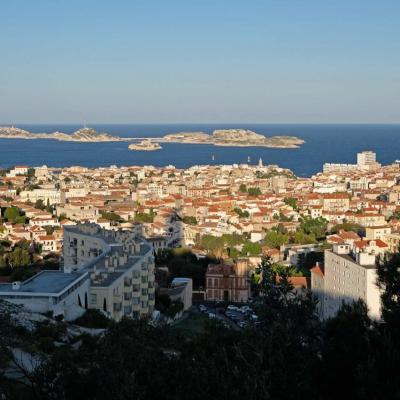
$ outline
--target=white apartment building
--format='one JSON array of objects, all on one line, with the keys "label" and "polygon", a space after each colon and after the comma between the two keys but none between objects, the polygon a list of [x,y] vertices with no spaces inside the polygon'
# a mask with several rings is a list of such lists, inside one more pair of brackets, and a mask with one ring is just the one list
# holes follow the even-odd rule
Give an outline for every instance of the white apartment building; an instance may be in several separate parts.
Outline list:
[{"label": "white apartment building", "polygon": [[357,166],[362,169],[370,170],[378,168],[382,165],[376,161],[376,153],[371,151],[364,151],[362,152],[357,154]]},{"label": "white apartment building", "polygon": [[140,318],[152,315],[155,303],[154,270],[154,259],[152,246],[140,239],[131,230],[107,230],[95,224],[87,223],[64,227],[64,271],[88,271],[90,276],[90,293],[88,307],[101,310],[109,315],[112,319],[119,320],[125,316]]},{"label": "white apartment building", "polygon": [[22,201],[30,201],[34,203],[38,200],[42,200],[45,204],[49,203],[50,204],[60,204],[60,191],[56,189],[52,188],[38,188],[40,189],[29,190],[20,192],[20,197]]},{"label": "white apartment building", "polygon": [[375,255],[364,253],[352,254],[350,245],[346,244],[333,245],[333,250],[325,250],[325,258],[324,271],[323,275],[315,273],[315,269],[312,270],[311,283],[312,290],[319,300],[320,314],[323,319],[329,318],[335,316],[343,303],[347,303],[362,299],[366,304],[369,310],[369,315],[373,318],[380,319],[381,314],[380,291],[376,284],[377,276]]},{"label": "white apartment building", "polygon": [[369,165],[372,165],[376,163],[376,153],[375,153],[371,151],[364,151],[362,152],[357,154],[357,165],[361,168],[365,167]]},{"label": "white apartment building", "polygon": [[353,164],[337,163],[324,163],[323,166],[323,173],[330,173],[341,172],[341,173],[345,172],[349,172],[353,171],[357,169],[357,165]]}]

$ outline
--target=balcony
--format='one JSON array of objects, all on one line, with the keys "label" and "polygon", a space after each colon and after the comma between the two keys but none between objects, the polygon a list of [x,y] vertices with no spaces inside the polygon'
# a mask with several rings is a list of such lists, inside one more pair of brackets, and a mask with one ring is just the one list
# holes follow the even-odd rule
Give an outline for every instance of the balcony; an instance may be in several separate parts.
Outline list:
[{"label": "balcony", "polygon": [[124,293],[124,301],[131,301],[132,297],[132,293]]},{"label": "balcony", "polygon": [[114,294],[113,296],[114,302],[119,302],[117,303],[121,302],[122,304],[122,298],[123,298],[122,294]]}]

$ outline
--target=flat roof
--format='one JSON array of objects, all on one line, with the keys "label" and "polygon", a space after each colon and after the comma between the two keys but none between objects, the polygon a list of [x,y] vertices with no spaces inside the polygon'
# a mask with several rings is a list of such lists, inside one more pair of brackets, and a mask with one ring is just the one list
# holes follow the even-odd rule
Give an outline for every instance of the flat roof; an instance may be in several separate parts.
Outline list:
[{"label": "flat roof", "polygon": [[13,291],[12,283],[8,283],[0,284],[0,293],[4,292],[21,293],[44,293],[57,294],[61,292],[70,285],[81,278],[85,273],[80,272],[66,273],[59,271],[42,271],[24,282],[22,282],[19,289]]}]

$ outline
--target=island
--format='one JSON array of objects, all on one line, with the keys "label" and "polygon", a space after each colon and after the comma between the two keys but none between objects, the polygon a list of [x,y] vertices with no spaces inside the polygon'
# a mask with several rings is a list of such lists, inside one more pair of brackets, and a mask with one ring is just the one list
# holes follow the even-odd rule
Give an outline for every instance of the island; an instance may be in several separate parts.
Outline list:
[{"label": "island", "polygon": [[129,147],[130,150],[138,150],[151,151],[161,149],[160,143],[207,144],[218,146],[241,147],[250,147],[289,148],[297,148],[305,142],[301,139],[295,136],[272,136],[268,137],[246,129],[224,129],[214,130],[212,134],[201,132],[183,132],[168,134],[160,138],[120,137],[111,135],[107,133],[100,133],[93,129],[85,127],[78,130],[71,134],[59,132],[47,133],[33,133],[19,128],[11,127],[0,127],[0,139],[51,139],[60,141],[85,142],[134,142]]},{"label": "island", "polygon": [[63,132],[43,133],[33,133],[19,128],[11,127],[0,127],[0,138],[4,139],[50,139],[62,141],[85,142],[111,142],[122,141],[122,138],[105,133],[100,133],[95,130],[91,128],[82,128],[78,130],[71,134],[61,133]]},{"label": "island", "polygon": [[128,146],[128,148],[131,150],[146,151],[153,151],[162,149],[162,147],[157,143],[149,139],[146,139],[138,143],[133,143]]},{"label": "island", "polygon": [[247,147],[254,146],[276,148],[298,148],[305,141],[295,136],[277,136],[267,137],[249,130],[243,129],[227,129],[225,130],[214,130],[212,135],[202,132],[183,132],[171,134],[164,136],[165,141],[177,143],[206,144],[212,144],[216,146],[224,146]]}]

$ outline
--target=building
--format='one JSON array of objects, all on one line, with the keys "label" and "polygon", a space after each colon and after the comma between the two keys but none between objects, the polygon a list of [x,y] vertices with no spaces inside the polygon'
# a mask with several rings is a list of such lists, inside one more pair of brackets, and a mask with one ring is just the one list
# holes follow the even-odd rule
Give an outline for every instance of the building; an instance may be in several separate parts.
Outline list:
[{"label": "building", "polygon": [[234,265],[222,264],[210,264],[207,269],[206,276],[206,296],[208,301],[214,301],[247,302],[250,295],[250,287],[249,280],[248,265],[246,261],[237,261]]},{"label": "building", "polygon": [[44,204],[60,204],[60,191],[54,188],[39,188],[37,189],[20,191],[20,195],[21,201],[27,202],[28,201],[34,203],[39,200],[43,201]]},{"label": "building", "polygon": [[350,244],[335,244],[332,250],[325,250],[325,259],[323,271],[320,267],[311,269],[312,278],[311,280],[312,290],[319,300],[320,313],[321,317],[325,319],[335,316],[343,303],[348,303],[362,299],[366,304],[369,310],[369,315],[373,318],[380,319],[381,314],[380,295],[380,291],[376,284],[377,276],[375,255],[364,252],[352,253]]},{"label": "building", "polygon": [[126,315],[135,318],[149,317],[153,311],[155,302],[154,271],[154,258],[152,246],[138,237],[131,230],[107,230],[91,223],[87,223],[64,227],[64,271],[88,271],[90,276],[90,285],[89,308],[99,309],[117,321]]},{"label": "building", "polygon": [[357,164],[361,169],[370,165],[374,165],[376,162],[376,153],[375,153],[371,151],[364,151],[362,152],[357,154]]},{"label": "building", "polygon": [[183,305],[183,311],[188,310],[192,305],[193,287],[193,283],[191,278],[185,278],[179,277],[181,278],[174,278],[171,283],[170,287],[166,288],[161,288],[159,293],[167,294],[172,301],[181,301]]},{"label": "building", "polygon": [[357,169],[357,165],[353,164],[335,163],[324,163],[323,166],[323,173],[344,173],[353,171]]},{"label": "building", "polygon": [[89,280],[89,276],[86,271],[67,273],[60,271],[42,271],[24,282],[0,283],[0,299],[8,301],[15,304],[21,305],[33,312],[38,312],[43,313],[50,312],[55,316],[62,315],[67,320],[73,320],[83,313],[83,308],[88,308]]}]

